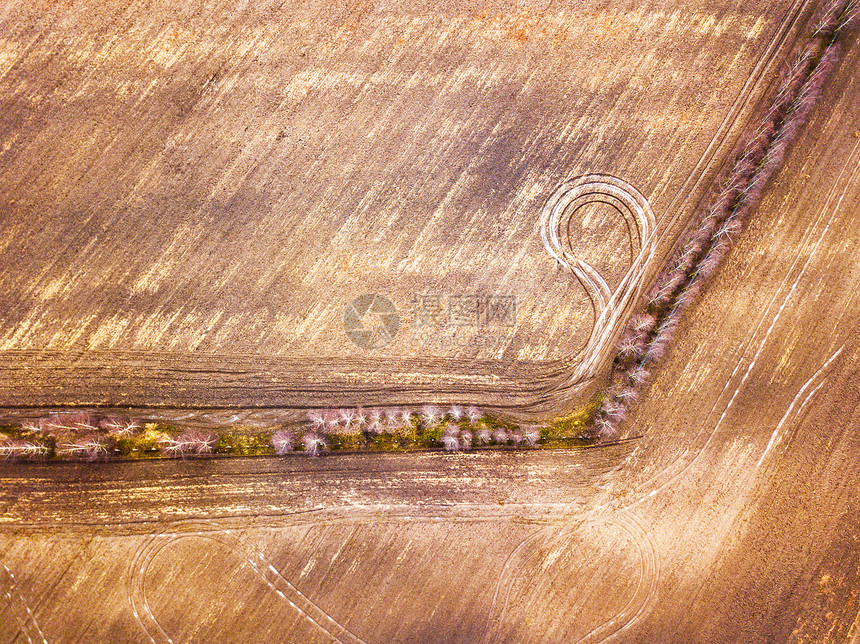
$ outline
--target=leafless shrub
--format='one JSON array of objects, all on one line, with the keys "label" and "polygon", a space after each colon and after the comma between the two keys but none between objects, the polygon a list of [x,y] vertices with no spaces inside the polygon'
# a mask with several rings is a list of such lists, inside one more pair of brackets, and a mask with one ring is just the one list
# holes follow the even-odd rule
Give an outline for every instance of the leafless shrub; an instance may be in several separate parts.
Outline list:
[{"label": "leafless shrub", "polygon": [[[800,89],[797,96],[792,104],[790,113],[783,124],[783,130],[780,134],[783,139],[791,137],[795,132],[797,127],[803,122],[819,96],[825,79],[837,64],[842,49],[840,44],[835,42],[829,44],[815,67],[804,84]],[[791,127],[796,129],[787,129]]]},{"label": "leafless shrub", "polygon": [[446,433],[441,436],[441,441],[446,451],[459,451],[460,445],[459,438],[456,433],[450,432],[452,433]]},{"label": "leafless shrub", "polygon": [[540,437],[540,431],[538,427],[534,425],[528,425],[523,427],[522,434],[524,443],[529,447],[536,447]]},{"label": "leafless shrub", "polygon": [[704,278],[693,280],[684,290],[679,297],[678,304],[678,309],[680,310],[685,308],[691,304],[695,300],[699,293],[705,280]]},{"label": "leafless shrub", "polygon": [[326,419],[325,412],[321,410],[311,410],[307,412],[307,416],[309,421],[314,428],[318,430],[323,430],[326,425]]},{"label": "leafless shrub", "polygon": [[92,461],[107,456],[108,450],[107,445],[102,437],[98,435],[91,434],[66,442],[62,442],[57,445],[56,452],[58,456],[82,459]]},{"label": "leafless shrub", "polygon": [[847,3],[839,0],[833,0],[823,4],[816,13],[814,20],[815,28],[813,35],[832,38],[836,34],[843,29],[852,27],[852,20],[856,20],[860,13],[860,4],[855,0],[851,0]]},{"label": "leafless shrub", "polygon": [[421,416],[421,420],[427,427],[431,427],[440,421],[442,417],[442,412],[436,405],[429,404],[422,407]]},{"label": "leafless shrub", "polygon": [[785,115],[778,110],[785,110],[794,100],[797,93],[807,77],[813,64],[813,55],[811,51],[807,50],[799,53],[788,67],[781,73],[782,81],[776,97],[772,104],[771,112],[777,113],[775,119],[778,123]]},{"label": "leafless shrub", "polygon": [[614,423],[610,420],[606,418],[599,418],[596,423],[597,435],[600,440],[609,440],[617,436],[618,431]]},{"label": "leafless shrub", "polygon": [[644,351],[644,346],[639,336],[627,335],[618,342],[617,349],[619,358],[626,359],[641,357]]},{"label": "leafless shrub", "polygon": [[359,426],[360,428],[365,427],[368,422],[368,415],[367,411],[360,407],[356,411],[355,420],[355,424]]},{"label": "leafless shrub", "polygon": [[607,397],[602,401],[599,412],[608,417],[616,417],[623,413],[624,410],[623,405],[611,397]]},{"label": "leafless shrub", "polygon": [[305,453],[311,456],[317,456],[326,452],[328,445],[324,438],[321,435],[311,432],[303,434],[302,441]]},{"label": "leafless shrub", "polygon": [[655,338],[649,345],[645,357],[647,363],[655,362],[659,360],[664,356],[668,343],[668,338],[659,338]]},{"label": "leafless shrub", "polygon": [[472,448],[474,438],[472,432],[468,430],[462,430],[459,432],[460,440],[460,447],[464,450],[468,450]]},{"label": "leafless shrub", "polygon": [[468,406],[464,412],[466,417],[471,424],[475,424],[484,416],[477,407],[473,406]]},{"label": "leafless shrub", "polygon": [[42,428],[38,421],[26,421],[21,424],[21,430],[27,433],[38,434],[42,432]]},{"label": "leafless shrub", "polygon": [[654,328],[656,321],[654,316],[650,314],[639,314],[632,319],[631,324],[634,331],[640,334],[644,332],[650,332],[650,330]]},{"label": "leafless shrub", "polygon": [[218,438],[214,433],[192,430],[188,430],[176,437],[165,437],[159,443],[160,448],[165,455],[176,458],[200,457],[213,453]]},{"label": "leafless shrub", "polygon": [[108,416],[100,420],[98,424],[100,428],[106,431],[110,437],[125,438],[135,435],[141,428],[140,424],[135,421],[112,416]]},{"label": "leafless shrub", "polygon": [[76,412],[65,415],[64,421],[72,426],[75,431],[80,432],[94,432],[98,430],[98,420],[93,414],[86,412]]},{"label": "leafless shrub", "polygon": [[643,384],[647,381],[650,376],[650,372],[640,366],[628,372],[628,379],[632,386],[638,386]]},{"label": "leafless shrub", "polygon": [[343,426],[344,430],[348,431],[352,425],[356,417],[356,413],[354,409],[350,408],[339,409],[338,416]]},{"label": "leafless shrub", "polygon": [[293,451],[294,449],[295,437],[292,431],[284,429],[276,432],[272,435],[271,443],[277,455],[284,455]]},{"label": "leafless shrub", "polygon": [[[461,437],[461,433],[458,427],[452,423],[447,423],[444,427],[444,431],[440,439],[446,451],[458,451],[462,448]],[[471,434],[469,434],[469,446],[471,446]]]},{"label": "leafless shrub", "polygon": [[338,410],[330,409],[332,410],[326,410],[324,416],[325,424],[324,422],[325,431],[333,433],[338,430],[340,422],[340,416]]},{"label": "leafless shrub", "polygon": [[38,427],[42,434],[61,440],[84,433],[90,433],[98,430],[98,422],[93,415],[86,412],[71,412],[52,415],[42,419],[38,423]]},{"label": "leafless shrub", "polygon": [[391,427],[396,427],[402,424],[403,418],[403,414],[402,410],[397,407],[390,407],[385,410],[384,415],[386,424]]},{"label": "leafless shrub", "polygon": [[844,30],[855,28],[860,21],[860,1],[856,0],[851,0],[843,13],[840,21],[835,30],[838,33]]},{"label": "leafless shrub", "polygon": [[719,252],[712,252],[707,255],[699,265],[698,273],[702,279],[706,279],[710,277],[719,265],[721,258]]},{"label": "leafless shrub", "polygon": [[118,432],[123,428],[125,424],[122,419],[114,416],[109,416],[99,419],[98,426],[109,433],[114,432],[114,433]]},{"label": "leafless shrub", "polygon": [[49,447],[32,441],[4,439],[0,441],[0,457],[6,460],[19,459],[35,459],[45,457],[49,452]]},{"label": "leafless shrub", "polygon": [[639,394],[635,387],[628,386],[624,388],[617,394],[617,398],[625,404],[630,404],[638,399]]},{"label": "leafless shrub", "polygon": [[735,236],[741,232],[741,221],[737,218],[729,218],[713,233],[716,238],[726,237],[730,238]]}]

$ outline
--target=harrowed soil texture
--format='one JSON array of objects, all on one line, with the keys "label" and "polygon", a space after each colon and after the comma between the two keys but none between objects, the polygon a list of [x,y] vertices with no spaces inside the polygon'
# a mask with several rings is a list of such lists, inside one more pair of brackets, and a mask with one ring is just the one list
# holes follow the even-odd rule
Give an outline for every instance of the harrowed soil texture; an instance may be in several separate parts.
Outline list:
[{"label": "harrowed soil texture", "polygon": [[[860,445],[860,295],[860,232],[855,225],[860,203],[860,46],[852,35],[802,131],[722,266],[691,306],[619,436],[634,439],[601,448],[457,453],[357,454],[323,458],[239,458],[110,463],[2,463],[0,469],[0,640],[163,642],[549,642],[850,642],[860,640],[860,472],[855,464]],[[26,394],[43,401],[92,395],[181,402],[208,390],[226,399],[290,400],[296,391],[277,347],[300,323],[276,315],[254,327],[266,288],[293,292],[274,277],[308,275],[319,286],[336,273],[284,269],[294,258],[271,251],[296,221],[276,232],[282,211],[254,218],[246,204],[281,203],[284,195],[346,218],[362,206],[345,187],[383,158],[403,165],[402,181],[416,177],[421,138],[400,149],[403,128],[373,130],[374,117],[391,127],[421,103],[435,129],[419,131],[468,145],[477,163],[495,163],[471,185],[445,173],[435,198],[386,178],[377,197],[390,204],[370,217],[434,209],[456,184],[448,203],[474,205],[472,222],[500,221],[497,205],[534,201],[482,239],[501,244],[500,266],[533,240],[532,258],[521,260],[554,303],[572,295],[571,276],[536,264],[543,251],[536,222],[541,201],[566,178],[601,170],[641,188],[656,213],[665,212],[782,25],[788,41],[813,9],[785,2],[708,5],[649,3],[631,15],[626,5],[602,4],[579,20],[583,30],[566,39],[549,9],[478,11],[451,5],[437,13],[398,8],[395,21],[367,5],[332,8],[314,30],[291,31],[290,70],[307,57],[318,67],[276,77],[291,88],[244,85],[229,65],[271,65],[243,34],[266,43],[268,19],[302,26],[302,9],[258,8],[239,19],[176,9],[173,15],[104,6],[44,11],[13,6],[8,14],[9,88],[2,189],[16,216],[3,218],[4,374],[4,404]],[[428,55],[445,45],[482,79],[475,46],[492,65],[523,65],[517,93],[488,71],[485,82],[497,93],[487,103],[448,99],[479,111],[469,128],[432,109],[453,68],[434,76]],[[314,144],[322,174],[311,182],[281,183],[288,153],[271,152],[283,125],[275,109],[287,95],[294,105],[321,88],[342,102],[318,102],[280,142]],[[329,65],[347,50],[380,59],[395,52],[399,37],[418,43],[398,60],[413,60],[422,73],[393,77],[415,93],[402,96],[348,58],[338,76]],[[517,359],[552,360],[561,328],[525,328]],[[593,85],[579,76],[580,97],[550,90],[589,64],[596,78],[618,55],[619,83]],[[519,167],[549,176],[515,194],[476,187]],[[665,258],[694,211],[689,203],[674,220],[663,214],[657,256]],[[444,381],[400,364],[385,376],[400,379],[400,396]],[[182,392],[181,357],[200,347],[200,388]],[[253,395],[240,377],[243,365],[281,365]],[[141,60],[136,82],[116,74],[84,74],[92,60],[119,70],[126,59]],[[418,266],[431,256],[404,244],[399,261],[421,291]],[[491,407],[499,392],[479,364],[468,378]],[[550,103],[531,140],[513,126],[534,116],[539,96]],[[558,37],[557,71],[527,64]],[[428,243],[450,220],[444,211],[409,243]],[[584,294],[580,322],[582,347],[593,323]],[[234,44],[224,68],[207,66],[226,41]],[[119,97],[138,119],[127,121],[104,96]],[[336,406],[334,378],[327,393],[307,406]],[[333,226],[329,238],[348,247],[350,229]],[[112,299],[88,298],[107,283],[118,284]],[[376,102],[361,98],[386,90],[403,98]],[[344,378],[367,365],[356,351]],[[159,84],[181,70],[193,81]],[[351,101],[379,111],[341,112]],[[748,116],[755,106],[744,99],[733,113]],[[542,156],[563,131],[558,156]],[[568,131],[551,114],[574,114]],[[82,372],[94,376],[92,387],[74,385]],[[485,285],[504,293],[513,280]],[[438,354],[440,366],[465,357]],[[338,199],[354,200],[357,208],[334,207]],[[727,109],[710,111],[706,95]],[[135,54],[109,56],[123,45]],[[327,127],[341,113],[341,130]]]}]

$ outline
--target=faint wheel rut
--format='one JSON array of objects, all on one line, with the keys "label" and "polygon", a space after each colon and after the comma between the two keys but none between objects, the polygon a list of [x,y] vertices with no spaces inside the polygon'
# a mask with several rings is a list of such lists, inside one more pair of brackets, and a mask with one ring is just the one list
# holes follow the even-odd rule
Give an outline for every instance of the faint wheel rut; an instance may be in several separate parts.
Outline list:
[{"label": "faint wheel rut", "polygon": [[181,524],[174,526],[174,530],[151,536],[136,553],[131,565],[129,594],[134,616],[153,643],[160,644],[174,644],[174,640],[162,626],[150,608],[146,591],[146,580],[151,564],[165,548],[183,539],[194,538],[211,540],[226,547],[253,570],[256,574],[275,594],[282,601],[334,641],[345,644],[365,644],[363,640],[348,631],[288,581],[259,551],[247,544],[231,530],[221,529],[210,522],[194,524]]}]

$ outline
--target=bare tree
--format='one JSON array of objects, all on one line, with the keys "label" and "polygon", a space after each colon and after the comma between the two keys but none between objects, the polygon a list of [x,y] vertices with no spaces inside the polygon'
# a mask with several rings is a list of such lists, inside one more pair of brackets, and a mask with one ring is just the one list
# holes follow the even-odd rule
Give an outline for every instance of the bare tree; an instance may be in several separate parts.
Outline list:
[{"label": "bare tree", "polygon": [[468,419],[471,424],[475,424],[484,416],[477,407],[473,406],[469,406],[465,411],[466,418]]},{"label": "bare tree", "polygon": [[421,419],[427,427],[431,427],[441,420],[442,416],[442,413],[438,407],[431,404],[427,404],[422,407],[421,415]]},{"label": "bare tree", "polygon": [[34,459],[47,456],[49,449],[47,446],[31,441],[25,441],[23,440],[15,441],[8,439],[0,440],[0,457],[7,460],[18,458]]},{"label": "bare tree", "polygon": [[89,434],[70,441],[58,444],[56,450],[57,455],[61,456],[84,459],[89,461],[93,461],[102,457],[106,457],[108,452],[106,444],[101,436],[93,434]]},{"label": "bare tree", "polygon": [[305,453],[311,456],[317,456],[327,451],[328,445],[324,438],[320,435],[312,432],[305,433],[302,439]]},{"label": "bare tree", "polygon": [[449,425],[445,430],[441,438],[442,443],[446,451],[459,451],[460,447],[459,433],[456,427]]},{"label": "bare tree", "polygon": [[294,449],[295,437],[292,431],[283,429],[274,433],[271,438],[271,443],[277,455],[284,455],[293,451]]},{"label": "bare tree", "polygon": [[192,430],[188,430],[175,437],[167,437],[161,440],[160,445],[163,453],[168,456],[181,458],[196,457],[204,456],[213,453],[218,440],[218,436],[211,432],[207,432]]}]

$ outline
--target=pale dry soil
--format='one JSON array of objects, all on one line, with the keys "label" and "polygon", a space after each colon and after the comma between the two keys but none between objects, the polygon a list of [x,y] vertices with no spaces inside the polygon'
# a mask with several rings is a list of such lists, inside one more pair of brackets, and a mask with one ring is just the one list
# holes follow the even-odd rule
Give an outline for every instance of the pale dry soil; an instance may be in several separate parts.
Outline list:
[{"label": "pale dry soil", "polygon": [[[254,2],[237,11],[224,3],[129,4],[78,1],[53,8],[6,1],[0,9],[0,357],[0,406],[81,405],[232,409],[404,404],[431,397],[440,402],[470,402],[515,413],[548,414],[580,404],[591,396],[612,350],[612,332],[628,318],[637,294],[652,277],[771,86],[810,9],[802,0],[675,2],[500,3]],[[570,206],[560,225],[565,248],[591,267],[616,299],[603,305],[545,248],[540,212],[564,182],[590,175],[608,176],[640,194],[654,214],[654,229],[638,230],[620,201],[599,191]],[[372,350],[355,345],[344,329],[344,313],[356,298],[373,292],[387,297],[399,315],[398,331],[389,343]],[[370,316],[361,322],[378,336],[392,319]],[[515,302],[508,316],[487,313],[494,303]]]},{"label": "pale dry soil", "polygon": [[853,43],[826,90],[825,97],[726,264],[687,315],[677,340],[627,427],[632,441],[599,449],[461,454],[414,454],[110,464],[3,464],[0,468],[0,640],[12,642],[308,642],[314,641],[419,642],[860,642],[860,432],[860,342],[857,337],[860,234],[855,224],[860,201],[860,117],[854,107],[860,91],[860,47]]}]

